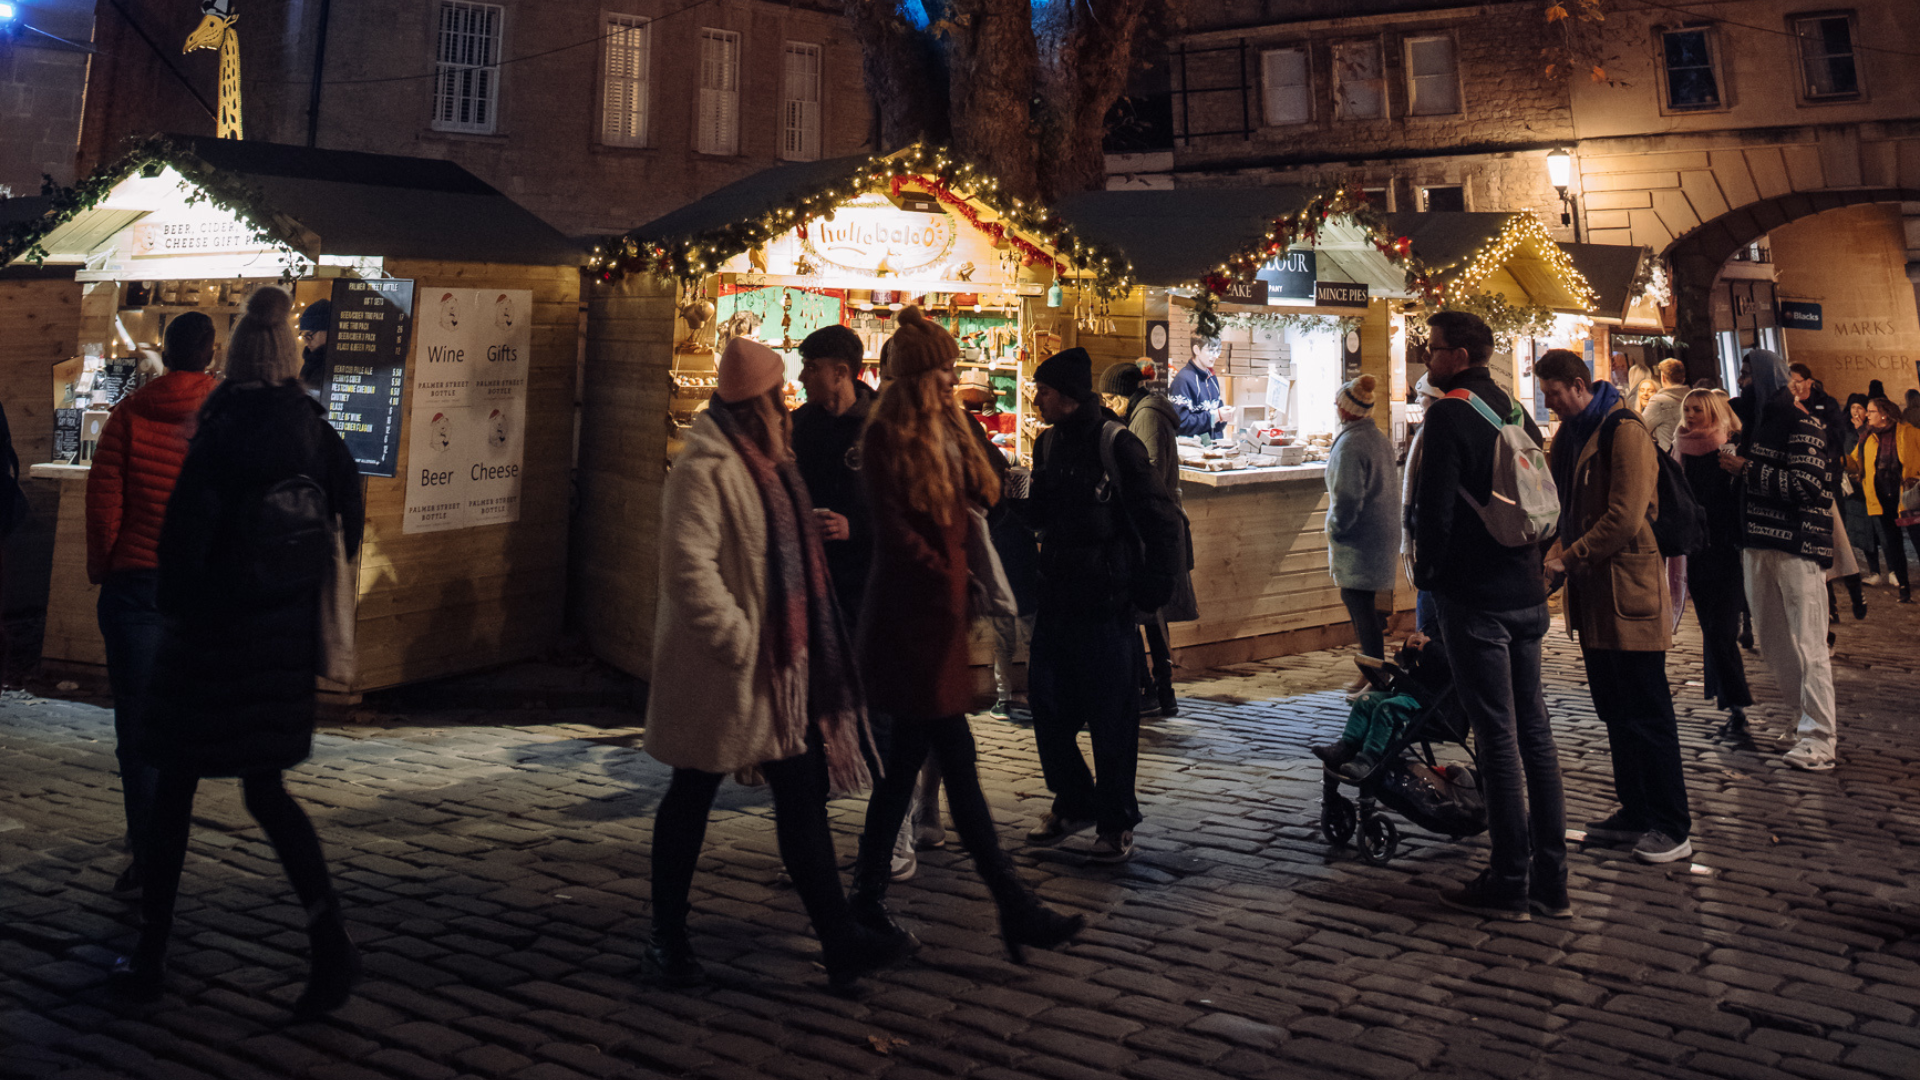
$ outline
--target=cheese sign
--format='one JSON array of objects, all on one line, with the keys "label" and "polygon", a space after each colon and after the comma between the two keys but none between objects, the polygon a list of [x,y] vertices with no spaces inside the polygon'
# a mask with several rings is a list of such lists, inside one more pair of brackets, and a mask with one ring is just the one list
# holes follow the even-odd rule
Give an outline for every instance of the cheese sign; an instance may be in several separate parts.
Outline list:
[{"label": "cheese sign", "polygon": [[196,254],[258,252],[270,250],[271,245],[256,238],[252,226],[230,218],[189,221],[136,223],[132,231],[133,253],[135,257],[172,256]]},{"label": "cheese sign", "polygon": [[869,193],[835,209],[830,220],[823,216],[807,223],[804,250],[828,266],[863,276],[912,276],[938,266],[951,255],[958,234],[952,217],[944,213],[907,212],[898,208],[882,195]]}]

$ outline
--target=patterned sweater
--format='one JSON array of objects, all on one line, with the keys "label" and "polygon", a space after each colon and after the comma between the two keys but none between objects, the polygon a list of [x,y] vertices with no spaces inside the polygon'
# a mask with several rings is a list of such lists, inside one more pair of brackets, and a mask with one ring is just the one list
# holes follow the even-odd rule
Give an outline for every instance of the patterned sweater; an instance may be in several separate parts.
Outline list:
[{"label": "patterned sweater", "polygon": [[1823,422],[1795,407],[1789,392],[1782,389],[1764,408],[1758,424],[1748,429],[1738,452],[1750,462],[1742,478],[1743,548],[1780,550],[1815,561],[1825,570],[1833,563],[1832,507],[1836,478]]}]

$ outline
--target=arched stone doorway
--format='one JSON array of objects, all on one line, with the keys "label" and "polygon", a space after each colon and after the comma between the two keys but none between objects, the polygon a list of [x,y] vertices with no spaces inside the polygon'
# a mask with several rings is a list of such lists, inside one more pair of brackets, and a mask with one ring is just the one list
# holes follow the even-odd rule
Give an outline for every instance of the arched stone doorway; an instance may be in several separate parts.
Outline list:
[{"label": "arched stone doorway", "polygon": [[[1710,291],[1724,264],[1741,250],[1790,223],[1830,211],[1866,204],[1891,203],[1920,204],[1920,190],[1881,187],[1838,190],[1804,191],[1758,200],[1727,211],[1676,239],[1663,253],[1671,269],[1676,310],[1675,339],[1691,379],[1718,376],[1710,310]],[[1908,262],[1909,281],[1920,269],[1920,264]]]}]

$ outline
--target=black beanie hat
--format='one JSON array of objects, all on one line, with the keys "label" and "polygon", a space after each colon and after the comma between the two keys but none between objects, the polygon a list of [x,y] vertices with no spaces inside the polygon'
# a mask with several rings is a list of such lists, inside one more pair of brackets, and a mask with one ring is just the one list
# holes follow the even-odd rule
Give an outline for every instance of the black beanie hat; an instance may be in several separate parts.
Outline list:
[{"label": "black beanie hat", "polygon": [[299,318],[299,327],[302,332],[326,331],[329,327],[331,314],[331,300],[323,298],[314,302],[302,311]]},{"label": "black beanie hat", "polygon": [[1091,358],[1083,348],[1074,347],[1055,354],[1038,366],[1034,376],[1036,383],[1044,384],[1077,401],[1085,401],[1093,396]]},{"label": "black beanie hat", "polygon": [[832,324],[807,335],[799,345],[799,352],[803,359],[832,359],[849,364],[857,374],[862,363],[865,346],[858,334],[848,327],[840,324]]}]

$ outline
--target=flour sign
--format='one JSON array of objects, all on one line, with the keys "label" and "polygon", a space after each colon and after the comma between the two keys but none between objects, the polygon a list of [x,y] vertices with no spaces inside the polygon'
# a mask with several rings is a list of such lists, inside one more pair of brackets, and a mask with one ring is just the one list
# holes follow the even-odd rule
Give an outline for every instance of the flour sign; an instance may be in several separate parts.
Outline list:
[{"label": "flour sign", "polygon": [[883,196],[869,193],[835,209],[831,221],[823,217],[809,221],[803,246],[808,253],[833,268],[861,275],[884,276],[913,276],[935,268],[950,257],[958,234],[952,217],[944,213],[917,213],[900,210]]}]

